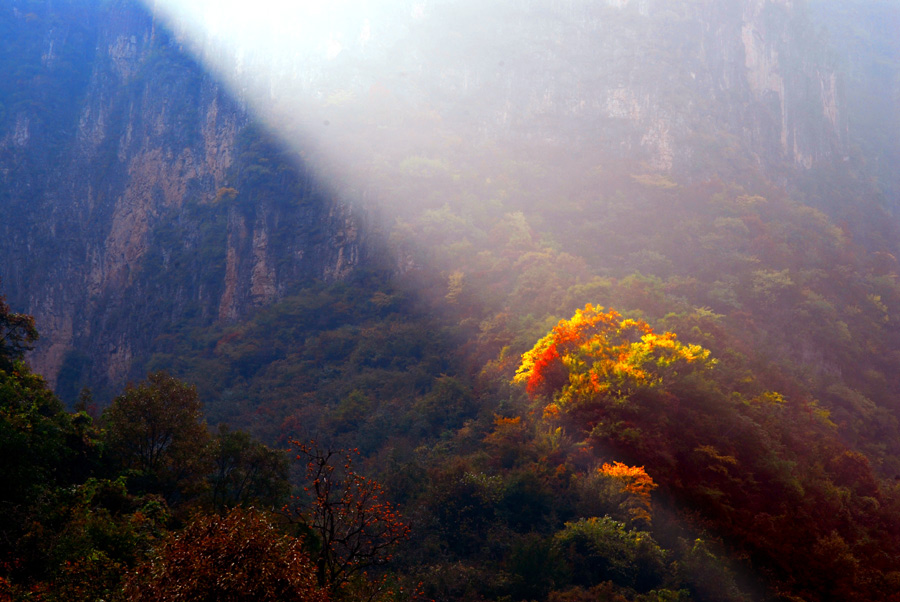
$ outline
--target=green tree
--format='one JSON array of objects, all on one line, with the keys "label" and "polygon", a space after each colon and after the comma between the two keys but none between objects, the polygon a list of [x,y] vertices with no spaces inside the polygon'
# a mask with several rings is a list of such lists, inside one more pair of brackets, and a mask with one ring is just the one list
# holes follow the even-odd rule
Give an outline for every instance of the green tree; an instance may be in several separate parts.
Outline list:
[{"label": "green tree", "polygon": [[12,312],[4,295],[0,294],[0,370],[9,371],[13,369],[15,362],[22,359],[25,352],[31,349],[33,342],[39,339],[33,316]]},{"label": "green tree", "polygon": [[213,507],[218,510],[241,505],[256,505],[272,508],[279,507],[286,499],[290,492],[290,485],[288,481],[288,458],[282,451],[274,450],[255,440],[246,432],[232,430],[225,424],[219,426],[218,432],[212,440],[211,455],[213,471],[209,478],[211,486],[210,494]]},{"label": "green tree", "polygon": [[106,430],[106,441],[111,454],[121,467],[132,471],[132,482],[145,491],[161,493],[170,503],[185,501],[196,496],[209,467],[208,450],[210,435],[202,419],[202,407],[195,388],[180,381],[163,372],[149,374],[147,381],[136,386],[130,384],[124,393],[115,399],[102,416],[102,422]]},{"label": "green tree", "polygon": [[169,518],[168,508],[157,496],[133,496],[126,489],[125,478],[114,480],[91,478],[82,484],[48,490],[32,510],[18,547],[18,558],[23,565],[22,577],[37,600],[80,601],[106,599],[121,587],[123,573],[146,556],[150,549],[164,534]]},{"label": "green tree", "polygon": [[642,591],[648,591],[659,586],[669,577],[665,552],[647,532],[627,529],[624,524],[607,517],[599,518],[594,517],[566,523],[564,529],[556,534],[555,542],[569,566],[574,584],[589,587],[608,580]]},{"label": "green tree", "polygon": [[72,422],[59,401],[48,388],[41,377],[30,372],[24,362],[18,361],[14,371],[0,370],[0,476],[0,565],[19,554],[19,542],[33,515],[36,504],[56,487],[67,484],[74,454],[72,448],[67,445],[68,436],[73,434]]}]

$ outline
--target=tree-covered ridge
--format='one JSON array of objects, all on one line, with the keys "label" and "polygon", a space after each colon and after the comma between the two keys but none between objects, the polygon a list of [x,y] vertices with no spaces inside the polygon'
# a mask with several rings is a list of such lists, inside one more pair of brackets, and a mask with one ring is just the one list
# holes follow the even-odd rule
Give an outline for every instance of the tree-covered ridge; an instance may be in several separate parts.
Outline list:
[{"label": "tree-covered ridge", "polygon": [[[381,599],[403,589],[383,573],[369,577],[346,567],[376,567],[409,532],[399,515],[379,495],[380,485],[344,467],[348,486],[337,501],[327,495],[310,505],[290,497],[289,464],[285,450],[270,449],[245,433],[221,425],[215,434],[206,427],[196,389],[161,372],[150,374],[144,383],[129,386],[99,416],[87,390],[83,391],[74,412],[69,412],[21,358],[21,348],[36,335],[31,317],[11,313],[0,295],[0,321],[8,343],[0,350],[0,450],[3,454],[0,532],[0,597],[5,600],[125,600],[244,599],[321,601],[358,598]],[[334,471],[341,454],[331,450],[319,457],[318,468],[336,488],[342,481]],[[308,485],[318,490],[321,481],[307,473]],[[351,536],[333,540],[334,529]],[[345,567],[338,572],[321,570],[332,565]]]},{"label": "tree-covered ridge", "polygon": [[589,306],[562,322],[523,357],[516,379],[527,384],[546,423],[563,426],[568,434],[600,453],[611,449],[643,464],[658,481],[686,506],[703,512],[705,522],[751,558],[757,569],[767,572],[779,591],[790,588],[803,598],[863,600],[886,599],[894,591],[894,561],[900,548],[896,523],[896,487],[879,484],[864,456],[844,446],[826,412],[814,402],[787,399],[773,390],[748,399],[738,391],[723,389],[706,349],[679,344],[672,333],[655,334],[645,323],[619,319],[615,312],[603,313]]}]

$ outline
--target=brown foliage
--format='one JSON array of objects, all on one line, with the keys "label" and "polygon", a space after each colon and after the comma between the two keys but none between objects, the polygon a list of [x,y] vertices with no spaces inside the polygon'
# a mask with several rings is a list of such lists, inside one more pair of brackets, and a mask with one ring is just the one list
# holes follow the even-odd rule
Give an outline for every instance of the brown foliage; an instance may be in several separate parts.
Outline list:
[{"label": "brown foliage", "polygon": [[265,515],[252,509],[235,508],[226,516],[201,516],[192,521],[182,532],[169,538],[161,547],[153,560],[140,567],[128,576],[124,590],[124,599],[134,602],[161,602],[215,600],[221,602],[235,602],[249,600],[264,602],[326,602],[328,595],[317,586],[313,567],[299,539],[279,533]]}]

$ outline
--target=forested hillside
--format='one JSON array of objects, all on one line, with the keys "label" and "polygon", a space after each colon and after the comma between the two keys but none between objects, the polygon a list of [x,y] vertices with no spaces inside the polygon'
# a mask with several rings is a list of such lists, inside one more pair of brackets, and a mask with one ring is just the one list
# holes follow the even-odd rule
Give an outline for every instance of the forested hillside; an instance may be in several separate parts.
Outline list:
[{"label": "forested hillside", "polygon": [[[900,274],[896,192],[898,48],[888,32],[900,13],[891,3],[731,1],[498,3],[482,10],[462,1],[396,7],[411,20],[371,45],[339,55],[331,71],[302,63],[290,90],[306,97],[304,118],[271,130],[272,114],[254,117],[260,97],[235,98],[198,64],[216,46],[195,47],[131,2],[42,4],[15,1],[0,11],[15,86],[0,83],[2,176],[0,238],[0,333],[0,431],[3,449],[0,595],[22,600],[191,599],[611,601],[900,600]],[[268,81],[277,115],[292,108]],[[27,363],[53,368],[43,379]]]}]

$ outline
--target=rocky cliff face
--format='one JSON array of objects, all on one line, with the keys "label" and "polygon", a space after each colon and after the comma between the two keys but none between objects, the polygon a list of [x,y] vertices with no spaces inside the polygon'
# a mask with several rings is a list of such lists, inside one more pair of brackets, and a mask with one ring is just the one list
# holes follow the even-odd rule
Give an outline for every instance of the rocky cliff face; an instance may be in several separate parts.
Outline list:
[{"label": "rocky cliff face", "polygon": [[[223,48],[210,39],[201,40],[199,53],[229,78],[253,64],[267,103],[277,101],[279,86],[307,96],[367,98],[375,88],[388,91],[398,103],[435,109],[446,123],[494,138],[506,135],[565,144],[587,142],[602,150],[643,160],[656,170],[696,173],[724,152],[739,153],[776,174],[787,164],[803,170],[847,153],[847,120],[836,59],[826,36],[813,17],[817,6],[801,0],[704,0],[673,2],[666,0],[609,0],[600,3],[571,0],[501,0],[488,4],[456,0],[397,2],[388,22],[384,13],[365,14],[365,6],[331,36],[347,42],[336,56],[312,58],[300,68],[286,69],[290,61],[273,59],[270,50],[255,60],[252,41],[239,31],[230,32],[236,45]],[[295,51],[286,35],[285,47]]]},{"label": "rocky cliff face", "polygon": [[[100,8],[90,2],[68,2],[52,9],[17,1],[0,9],[4,28],[21,32],[7,61],[21,61],[15,88],[1,98],[0,145],[3,218],[0,222],[0,277],[12,303],[36,316],[43,338],[30,360],[52,383],[62,371],[67,382],[87,380],[117,387],[131,375],[133,361],[153,348],[155,337],[183,320],[237,319],[251,309],[269,302],[298,282],[345,277],[366,253],[358,219],[349,206],[337,203],[305,173],[299,173],[253,124],[248,112],[186,56],[181,47],[137,3],[113,3]],[[265,170],[277,162],[280,173]]]},{"label": "rocky cliff face", "polygon": [[[463,97],[488,99],[491,123],[511,131],[566,143],[586,139],[600,149],[645,160],[654,170],[699,175],[720,168],[715,159],[724,150],[740,153],[775,174],[788,165],[807,170],[816,162],[830,161],[846,151],[846,118],[841,107],[841,90],[832,58],[812,27],[804,3],[785,0],[671,2],[648,0],[611,0],[605,3],[559,2],[524,2],[515,10],[495,4],[496,13],[463,15],[458,22],[480,21],[479,36],[460,53],[462,69],[444,76],[443,86],[461,91]],[[443,39],[433,40],[434,46],[452,46],[452,38],[465,35],[451,25]],[[422,71],[447,73],[434,64],[426,64]]]}]

